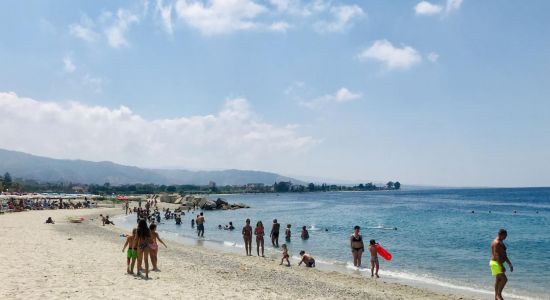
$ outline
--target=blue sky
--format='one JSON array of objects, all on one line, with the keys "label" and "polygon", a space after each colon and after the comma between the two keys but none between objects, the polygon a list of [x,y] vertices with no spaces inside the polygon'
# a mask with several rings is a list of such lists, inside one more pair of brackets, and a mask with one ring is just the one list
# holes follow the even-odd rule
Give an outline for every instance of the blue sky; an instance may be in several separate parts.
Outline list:
[{"label": "blue sky", "polygon": [[0,2],[0,123],[3,132],[0,147],[58,158],[105,160],[146,167],[205,169],[251,169],[271,171],[303,178],[326,178],[365,182],[395,180],[410,184],[461,186],[549,186],[550,182],[550,27],[549,1],[491,1],[451,0],[415,1],[185,0],[163,1],[4,1]]}]

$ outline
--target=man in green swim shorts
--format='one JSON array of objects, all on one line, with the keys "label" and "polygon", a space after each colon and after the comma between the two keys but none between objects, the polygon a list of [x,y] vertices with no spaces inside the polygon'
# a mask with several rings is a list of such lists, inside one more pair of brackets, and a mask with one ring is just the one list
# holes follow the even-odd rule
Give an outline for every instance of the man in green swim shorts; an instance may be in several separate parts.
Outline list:
[{"label": "man in green swim shorts", "polygon": [[507,231],[504,229],[500,229],[496,237],[493,241],[491,245],[492,255],[489,265],[491,269],[492,274],[495,278],[495,300],[503,300],[502,292],[508,280],[505,274],[505,269],[503,264],[506,262],[510,268],[510,272],[513,272],[513,267],[507,255],[506,248],[503,242],[507,236]]}]

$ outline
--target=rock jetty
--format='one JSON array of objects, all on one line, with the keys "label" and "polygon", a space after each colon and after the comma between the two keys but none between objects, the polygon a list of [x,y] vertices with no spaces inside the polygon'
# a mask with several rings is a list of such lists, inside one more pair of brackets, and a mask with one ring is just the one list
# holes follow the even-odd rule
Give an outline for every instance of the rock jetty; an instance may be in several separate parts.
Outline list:
[{"label": "rock jetty", "polygon": [[203,195],[188,195],[182,196],[178,194],[158,194],[153,196],[149,199],[155,199],[161,202],[177,204],[180,204],[184,209],[196,207],[199,209],[208,210],[231,210],[245,208],[249,208],[249,206],[245,204],[241,203],[235,203],[231,204],[222,198],[218,198],[214,201]]}]

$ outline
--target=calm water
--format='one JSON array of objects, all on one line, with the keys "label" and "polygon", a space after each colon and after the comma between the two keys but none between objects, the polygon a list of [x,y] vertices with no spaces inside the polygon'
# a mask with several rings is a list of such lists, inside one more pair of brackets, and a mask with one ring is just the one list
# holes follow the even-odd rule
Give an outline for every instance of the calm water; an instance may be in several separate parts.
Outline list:
[{"label": "calm water", "polygon": [[[550,188],[531,188],[527,189],[476,189],[385,192],[310,193],[232,195],[222,196],[230,202],[244,202],[253,208],[233,211],[205,212],[206,222],[206,239],[233,249],[243,248],[240,229],[246,218],[252,219],[252,224],[261,219],[269,232],[272,218],[277,218],[282,225],[291,224],[293,237],[289,247],[292,256],[296,257],[299,250],[303,249],[313,254],[321,264],[350,271],[352,263],[348,239],[354,225],[361,226],[364,240],[375,239],[393,254],[394,258],[391,262],[381,261],[381,275],[449,288],[457,288],[481,293],[491,291],[493,282],[488,265],[490,254],[490,244],[499,228],[506,228],[509,234],[506,242],[515,271],[509,274],[509,283],[505,291],[510,295],[526,298],[550,299],[550,293],[546,290],[550,285]],[[182,226],[176,226],[172,220],[159,226],[159,232],[170,238],[194,238],[194,232],[190,227],[191,214],[184,217]],[[310,241],[300,240],[300,229],[304,224],[310,229]],[[226,224],[232,220],[237,230],[230,232],[217,229],[218,224]],[[122,224],[128,228],[135,225],[135,215]],[[279,253],[270,246],[267,237],[266,246],[269,254]],[[363,265],[369,265],[368,257],[364,255]],[[282,229],[280,241],[284,242],[284,229]],[[361,273],[370,276],[370,270]],[[389,230],[395,227],[399,230]]]}]

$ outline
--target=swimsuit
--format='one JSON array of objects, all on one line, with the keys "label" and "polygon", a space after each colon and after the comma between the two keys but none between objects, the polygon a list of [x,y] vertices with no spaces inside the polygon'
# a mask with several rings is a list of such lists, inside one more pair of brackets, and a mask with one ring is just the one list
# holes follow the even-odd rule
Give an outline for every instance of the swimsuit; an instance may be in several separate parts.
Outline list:
[{"label": "swimsuit", "polygon": [[496,276],[500,274],[504,274],[505,270],[503,265],[500,263],[494,260],[490,260],[489,265],[493,276]]},{"label": "swimsuit", "polygon": [[256,236],[256,240],[259,241],[263,240],[264,235],[264,231],[263,228],[256,228],[255,231]]},{"label": "swimsuit", "polygon": [[307,267],[315,267],[315,261],[312,257],[306,264]]},{"label": "swimsuit", "polygon": [[[354,235],[351,236],[352,240],[352,245],[356,243],[361,243],[363,246],[362,237],[360,234],[358,237],[354,237],[356,236]],[[357,251],[364,251],[364,246],[360,247],[352,247],[352,251],[354,252]]]},{"label": "swimsuit", "polygon": [[127,253],[127,258],[136,258],[138,257],[138,253],[137,248],[128,248]]}]

